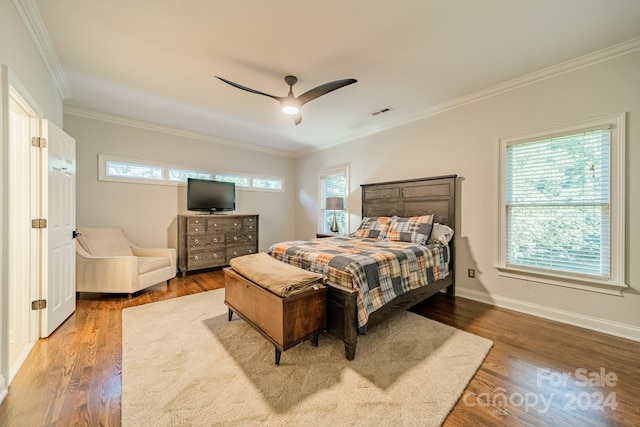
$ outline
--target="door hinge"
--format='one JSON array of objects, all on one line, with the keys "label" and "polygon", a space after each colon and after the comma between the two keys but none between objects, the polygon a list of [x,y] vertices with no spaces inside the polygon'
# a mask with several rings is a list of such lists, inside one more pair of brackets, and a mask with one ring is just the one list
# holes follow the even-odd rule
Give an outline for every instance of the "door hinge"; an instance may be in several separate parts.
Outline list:
[{"label": "door hinge", "polygon": [[47,303],[45,299],[40,299],[42,300],[36,300],[31,302],[31,306],[32,310],[36,310],[45,309],[47,305]]},{"label": "door hinge", "polygon": [[43,229],[47,227],[47,220],[45,219],[33,219],[32,222],[32,228],[37,229]]},{"label": "door hinge", "polygon": [[47,142],[46,138],[40,137],[32,137],[31,144],[32,146],[40,148],[44,148],[47,146]]}]

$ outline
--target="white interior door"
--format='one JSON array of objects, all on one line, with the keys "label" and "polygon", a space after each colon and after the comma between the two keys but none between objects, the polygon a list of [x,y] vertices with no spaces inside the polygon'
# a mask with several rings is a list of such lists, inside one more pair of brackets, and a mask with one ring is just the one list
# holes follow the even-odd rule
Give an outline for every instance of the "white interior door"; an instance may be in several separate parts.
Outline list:
[{"label": "white interior door", "polygon": [[42,188],[44,197],[43,206],[44,218],[47,218],[46,232],[43,241],[43,250],[48,250],[48,256],[43,257],[42,270],[49,273],[43,276],[41,298],[47,301],[45,310],[41,310],[41,337],[47,337],[75,311],[76,303],[75,268],[76,254],[74,232],[76,228],[76,173],[75,140],[52,123],[42,120],[42,133],[47,140],[46,157],[47,179],[43,180]]}]

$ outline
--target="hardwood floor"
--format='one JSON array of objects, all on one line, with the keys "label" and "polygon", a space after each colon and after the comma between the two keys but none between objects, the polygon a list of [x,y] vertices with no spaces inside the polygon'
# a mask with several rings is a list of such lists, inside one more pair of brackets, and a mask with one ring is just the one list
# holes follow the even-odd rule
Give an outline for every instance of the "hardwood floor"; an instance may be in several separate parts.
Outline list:
[{"label": "hardwood floor", "polygon": [[65,321],[50,337],[38,341],[11,384],[8,395],[0,407],[0,425],[14,427],[59,426],[120,426],[122,335],[121,309],[224,287],[224,277],[220,271],[173,278],[169,286],[161,284],[135,294],[133,297],[82,293],[77,303],[76,312]]},{"label": "hardwood floor", "polygon": [[[444,426],[497,425],[562,426],[640,426],[640,343],[546,320],[460,298],[452,298],[439,294],[412,309],[416,313],[494,341],[493,348],[445,422]],[[12,382],[8,395],[0,407],[0,426],[120,426],[121,366],[121,312],[124,308],[224,287],[223,272],[215,271],[171,279],[171,286],[158,285],[131,297],[81,294],[75,313],[48,338],[38,341],[25,363]]]},{"label": "hardwood floor", "polygon": [[494,346],[447,419],[445,426],[485,425],[490,426],[640,426],[640,343],[460,298],[450,298],[443,294],[439,294],[412,308],[414,312],[493,341]]}]

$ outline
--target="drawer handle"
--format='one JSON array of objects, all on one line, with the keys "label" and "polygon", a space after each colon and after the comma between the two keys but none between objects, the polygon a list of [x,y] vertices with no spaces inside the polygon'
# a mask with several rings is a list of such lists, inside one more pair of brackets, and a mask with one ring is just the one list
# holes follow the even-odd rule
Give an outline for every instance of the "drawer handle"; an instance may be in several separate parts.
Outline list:
[{"label": "drawer handle", "polygon": [[235,251],[234,250],[233,255],[238,255],[237,251]]},{"label": "drawer handle", "polygon": [[219,240],[216,238],[214,238],[213,241],[216,242]]},{"label": "drawer handle", "polygon": [[249,235],[248,238],[251,239],[254,237],[251,235]]},{"label": "drawer handle", "polygon": [[196,255],[194,258],[196,261],[199,260],[199,256]]},{"label": "drawer handle", "polygon": [[249,222],[253,222],[253,219],[251,218],[250,217]]},{"label": "drawer handle", "polygon": [[214,223],[214,227],[217,227],[217,223]]},{"label": "drawer handle", "polygon": [[217,258],[218,256],[217,252],[216,254],[213,255],[213,258]]},{"label": "drawer handle", "polygon": [[195,222],[197,225],[199,222],[199,220],[196,219]]},{"label": "drawer handle", "polygon": [[253,250],[249,250],[248,252],[249,254],[253,253]]},{"label": "drawer handle", "polygon": [[200,230],[197,228],[195,228],[195,232],[198,232]]},{"label": "drawer handle", "polygon": [[194,242],[197,243],[200,241],[197,239],[195,239]]},{"label": "drawer handle", "polygon": [[237,236],[234,236],[233,240],[234,239],[235,242],[238,238],[237,237]]}]

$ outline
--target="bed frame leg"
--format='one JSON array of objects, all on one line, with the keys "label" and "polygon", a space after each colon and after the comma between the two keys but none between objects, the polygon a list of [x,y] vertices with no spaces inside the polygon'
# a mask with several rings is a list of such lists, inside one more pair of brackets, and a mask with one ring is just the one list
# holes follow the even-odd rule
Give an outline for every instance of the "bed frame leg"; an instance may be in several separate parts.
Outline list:
[{"label": "bed frame leg", "polygon": [[455,284],[451,284],[451,285],[447,287],[447,295],[450,297],[454,297],[455,295]]},{"label": "bed frame leg", "polygon": [[352,360],[355,358],[356,348],[358,338],[357,325],[357,320],[355,316],[355,306],[352,312],[352,316],[347,316],[348,320],[349,319],[345,326],[343,340],[345,348],[345,355],[348,360]]},{"label": "bed frame leg", "polygon": [[351,344],[345,343],[345,353],[347,360],[353,360],[355,357],[356,348],[356,344],[354,343]]}]

